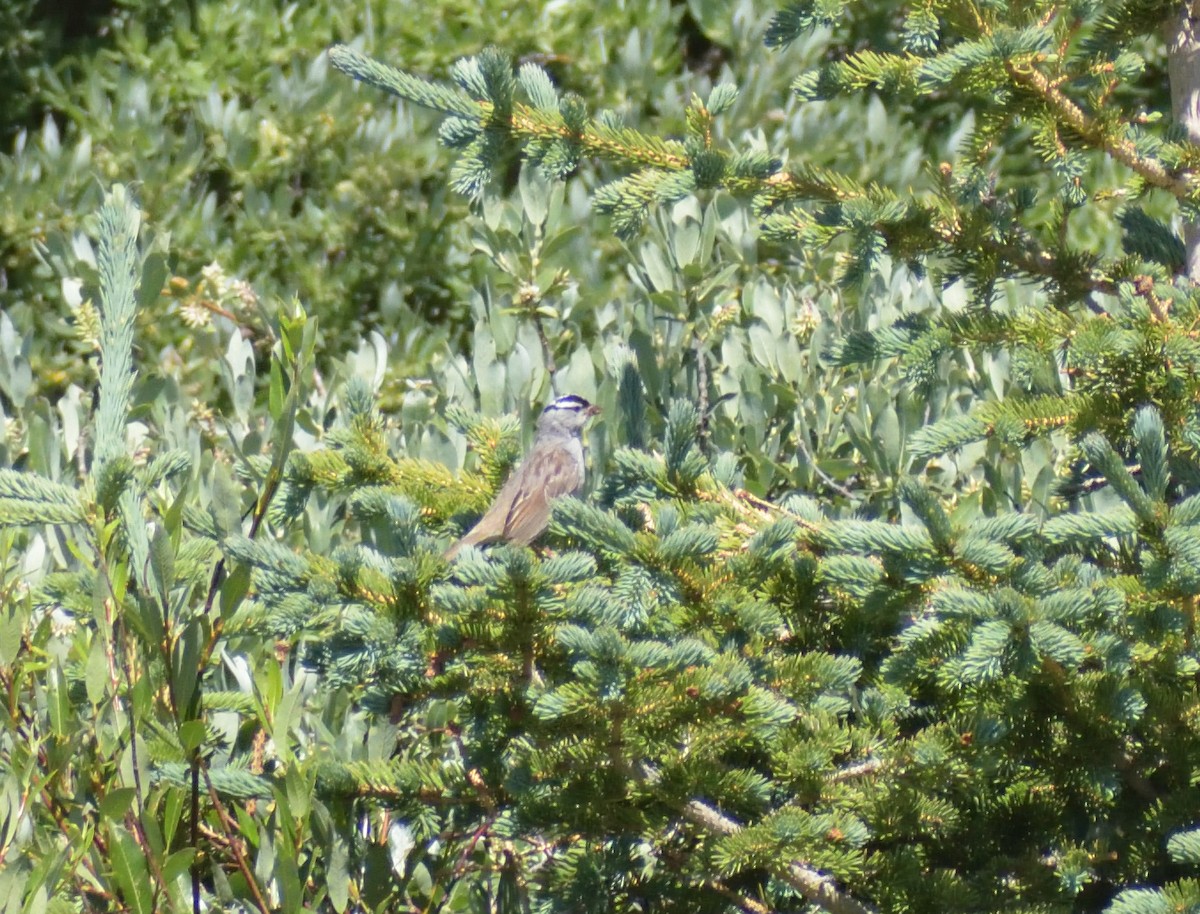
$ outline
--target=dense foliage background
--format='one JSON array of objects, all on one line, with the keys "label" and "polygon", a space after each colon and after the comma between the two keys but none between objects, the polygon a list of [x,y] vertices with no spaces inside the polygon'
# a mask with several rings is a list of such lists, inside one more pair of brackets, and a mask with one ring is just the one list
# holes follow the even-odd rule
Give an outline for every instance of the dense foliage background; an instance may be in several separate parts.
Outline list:
[{"label": "dense foliage background", "polygon": [[[1171,103],[1189,91],[1188,32],[1169,3],[730,2],[327,4],[122,2],[75,7],[0,1],[5,155],[0,156],[0,673],[7,705],[0,741],[0,890],[6,910],[723,910],[1164,912],[1200,906],[1196,597],[1200,589],[1200,355],[1191,230],[1199,157]],[[540,403],[570,391],[600,403],[588,496],[561,503],[543,546],[469,551],[450,566],[440,553],[479,514],[528,439]]]}]

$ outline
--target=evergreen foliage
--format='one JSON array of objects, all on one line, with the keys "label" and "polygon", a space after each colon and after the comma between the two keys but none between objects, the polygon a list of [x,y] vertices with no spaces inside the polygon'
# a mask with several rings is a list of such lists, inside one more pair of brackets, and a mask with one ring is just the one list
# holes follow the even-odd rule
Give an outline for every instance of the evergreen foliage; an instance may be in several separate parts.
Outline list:
[{"label": "evergreen foliage", "polygon": [[[944,4],[907,8],[802,0],[779,10],[764,35],[774,54],[811,41],[813,68],[792,76],[798,105],[831,104],[871,91],[911,119],[967,121],[954,156],[907,185],[811,154],[723,136],[742,99],[729,78],[689,95],[674,139],[592,108],[536,64],[489,50],[454,64],[444,82],[394,68],[344,45],[329,53],[334,67],[444,116],[438,137],[456,156],[444,183],[474,199],[475,247],[501,278],[474,289],[472,351],[444,355],[431,384],[416,374],[396,413],[379,407],[388,345],[374,335],[327,379],[317,368],[318,326],[296,303],[274,305],[256,338],[229,312],[213,364],[222,395],[204,410],[138,349],[138,313],[156,307],[171,251],[119,184],[76,244],[67,288],[98,355],[94,407],[37,400],[28,341],[0,314],[5,467],[0,469],[0,680],[9,699],[0,740],[0,888],[23,909],[85,910],[872,911],[1166,912],[1200,906],[1196,601],[1200,591],[1200,427],[1195,290],[1171,218],[1194,214],[1196,148],[1160,123],[1133,81],[1155,62],[1165,3]],[[536,401],[570,388],[604,405],[588,495],[560,500],[539,543],[443,551],[479,516],[518,458]],[[633,300],[583,309],[561,252],[572,247],[568,195],[580,189],[625,248]],[[512,188],[496,185],[516,152],[526,157]],[[836,282],[787,276],[838,263]],[[589,189],[587,163],[617,170]]]}]

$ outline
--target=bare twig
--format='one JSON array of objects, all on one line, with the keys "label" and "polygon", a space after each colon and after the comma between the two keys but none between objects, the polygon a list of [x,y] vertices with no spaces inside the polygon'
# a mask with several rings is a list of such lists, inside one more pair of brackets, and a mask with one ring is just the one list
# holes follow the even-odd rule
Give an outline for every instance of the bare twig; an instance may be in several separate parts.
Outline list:
[{"label": "bare twig", "polygon": [[852,491],[838,483],[820,468],[814,456],[808,447],[806,437],[802,428],[796,436],[798,448],[812,470],[828,488],[852,502],[856,499]]}]

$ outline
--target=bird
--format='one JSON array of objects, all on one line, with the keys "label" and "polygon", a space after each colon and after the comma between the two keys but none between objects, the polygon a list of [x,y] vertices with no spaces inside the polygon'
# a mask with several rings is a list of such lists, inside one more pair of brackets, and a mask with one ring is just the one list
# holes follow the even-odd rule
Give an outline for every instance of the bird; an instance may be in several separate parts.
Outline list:
[{"label": "bird", "polygon": [[502,540],[527,546],[548,527],[553,501],[561,496],[575,494],[582,488],[585,477],[585,462],[581,432],[590,418],[600,413],[600,409],[580,396],[569,394],[557,398],[546,406],[538,419],[534,443],[525,457],[501,489],[490,507],[477,524],[443,554],[445,559],[452,560],[463,547]]}]

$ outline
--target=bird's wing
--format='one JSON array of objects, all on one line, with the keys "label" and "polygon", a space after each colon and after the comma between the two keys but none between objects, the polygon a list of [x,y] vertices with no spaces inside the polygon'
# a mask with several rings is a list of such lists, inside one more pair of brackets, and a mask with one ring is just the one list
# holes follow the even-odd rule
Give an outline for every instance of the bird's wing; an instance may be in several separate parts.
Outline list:
[{"label": "bird's wing", "polygon": [[551,504],[558,497],[576,492],[583,484],[583,469],[577,457],[559,445],[553,445],[542,450],[536,449],[525,460],[531,472],[521,474],[520,484],[508,508],[503,533],[504,539],[521,544],[529,544],[549,525]]},{"label": "bird's wing", "polygon": [[444,557],[451,560],[463,546],[487,543],[505,536],[506,522],[514,501],[522,486],[523,467],[518,467],[509,477],[484,515],[464,536],[447,550]]}]

